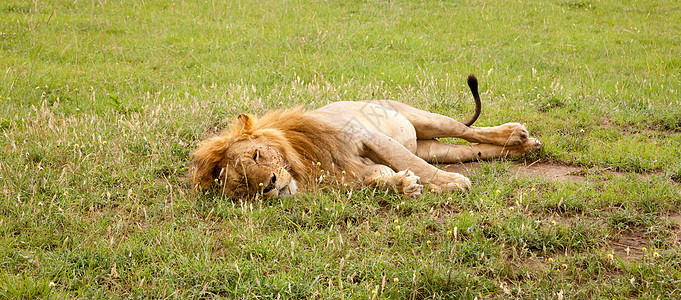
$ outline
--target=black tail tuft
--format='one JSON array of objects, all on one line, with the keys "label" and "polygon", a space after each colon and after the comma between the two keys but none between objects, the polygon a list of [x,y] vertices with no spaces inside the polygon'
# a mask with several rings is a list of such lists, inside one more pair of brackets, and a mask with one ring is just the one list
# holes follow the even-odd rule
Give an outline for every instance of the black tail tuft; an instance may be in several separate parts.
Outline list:
[{"label": "black tail tuft", "polygon": [[462,123],[467,126],[471,126],[475,122],[479,116],[481,112],[481,101],[479,96],[478,87],[478,82],[476,77],[472,74],[470,74],[467,79],[467,82],[472,93],[475,101],[475,110],[473,115],[467,120]]}]

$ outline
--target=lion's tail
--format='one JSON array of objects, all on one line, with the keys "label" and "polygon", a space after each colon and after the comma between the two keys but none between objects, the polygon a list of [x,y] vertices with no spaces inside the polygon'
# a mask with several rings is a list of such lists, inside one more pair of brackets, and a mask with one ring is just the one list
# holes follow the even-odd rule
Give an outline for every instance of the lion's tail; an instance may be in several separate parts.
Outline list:
[{"label": "lion's tail", "polygon": [[467,79],[467,82],[473,95],[475,102],[475,110],[473,115],[467,120],[462,123],[467,126],[471,126],[475,122],[479,116],[481,112],[481,102],[478,90],[478,82],[476,77],[472,74],[470,74]]}]

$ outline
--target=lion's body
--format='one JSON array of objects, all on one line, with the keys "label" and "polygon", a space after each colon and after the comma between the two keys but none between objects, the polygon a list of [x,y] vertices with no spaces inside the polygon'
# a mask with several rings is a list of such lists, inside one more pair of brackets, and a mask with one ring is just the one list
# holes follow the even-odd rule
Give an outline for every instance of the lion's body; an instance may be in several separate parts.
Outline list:
[{"label": "lion's body", "polygon": [[[194,153],[194,183],[204,187],[220,186],[224,193],[240,197],[261,192],[267,196],[285,196],[297,193],[299,185],[306,186],[315,181],[321,173],[345,180],[356,180],[364,184],[389,186],[406,195],[417,196],[423,191],[421,180],[428,184],[428,190],[466,190],[471,182],[463,175],[442,171],[427,162],[451,163],[518,155],[539,149],[541,143],[531,138],[522,124],[510,123],[494,127],[469,127],[448,117],[420,110],[396,101],[381,100],[363,102],[335,102],[313,111],[290,109],[271,112],[259,119],[253,116],[240,115],[228,131],[217,137],[204,141]],[[451,145],[435,140],[442,137],[458,137],[479,144],[473,145]]]}]

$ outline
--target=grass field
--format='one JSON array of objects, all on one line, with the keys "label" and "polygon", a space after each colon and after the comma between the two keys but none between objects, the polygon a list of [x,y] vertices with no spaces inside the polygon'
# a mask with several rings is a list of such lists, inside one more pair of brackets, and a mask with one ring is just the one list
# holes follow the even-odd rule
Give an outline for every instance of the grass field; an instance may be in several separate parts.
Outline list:
[{"label": "grass field", "polygon": [[[681,248],[681,8],[676,1],[558,0],[546,1],[252,1],[5,0],[0,5],[0,298],[170,298],[437,299],[470,298],[584,299],[681,298]],[[474,110],[464,77],[471,72],[479,76],[484,111],[476,126],[489,126],[512,121],[523,122],[545,146],[541,153],[519,160],[486,162],[466,172],[474,186],[467,194],[427,194],[416,200],[370,189],[340,190],[329,184],[295,198],[243,201],[195,192],[186,179],[190,153],[201,139],[211,136],[242,112],[259,114],[274,108],[299,105],[312,109],[337,100],[394,99],[462,120]],[[514,167],[530,164],[577,167],[576,180],[554,180],[540,176],[517,176]]]}]

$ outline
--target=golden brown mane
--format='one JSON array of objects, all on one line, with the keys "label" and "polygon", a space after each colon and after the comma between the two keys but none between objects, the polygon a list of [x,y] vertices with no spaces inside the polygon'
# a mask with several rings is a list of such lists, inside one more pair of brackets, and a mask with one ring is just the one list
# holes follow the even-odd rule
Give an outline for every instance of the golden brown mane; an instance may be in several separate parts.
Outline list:
[{"label": "golden brown mane", "polygon": [[228,152],[230,145],[240,140],[261,137],[265,137],[272,147],[277,149],[284,157],[289,165],[292,174],[296,180],[307,182],[313,181],[321,170],[328,171],[332,176],[339,177],[344,169],[347,173],[346,178],[351,177],[351,173],[358,169],[361,164],[358,154],[360,145],[343,139],[342,133],[325,122],[298,107],[270,112],[260,118],[250,115],[240,114],[229,128],[219,136],[202,142],[201,146],[192,154],[194,158],[194,182],[204,185],[211,185],[213,180],[219,175],[219,164],[224,154]]}]

